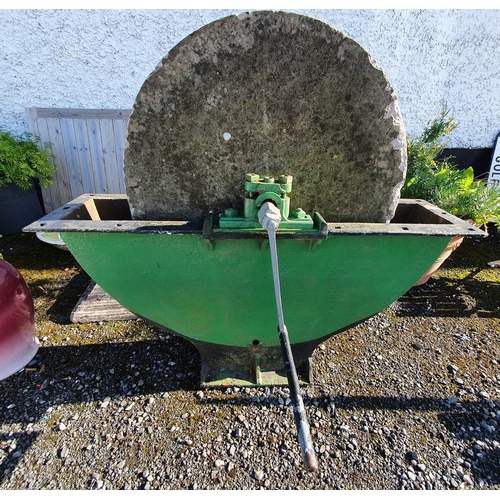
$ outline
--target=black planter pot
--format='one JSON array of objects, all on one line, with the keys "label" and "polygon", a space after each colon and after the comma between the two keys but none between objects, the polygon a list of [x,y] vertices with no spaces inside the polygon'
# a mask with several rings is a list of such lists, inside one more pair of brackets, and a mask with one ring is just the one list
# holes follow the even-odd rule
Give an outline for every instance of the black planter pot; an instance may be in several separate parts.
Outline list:
[{"label": "black planter pot", "polygon": [[43,212],[34,185],[31,189],[25,190],[13,185],[0,187],[0,234],[7,235],[18,233],[22,231],[22,228],[43,216]]}]

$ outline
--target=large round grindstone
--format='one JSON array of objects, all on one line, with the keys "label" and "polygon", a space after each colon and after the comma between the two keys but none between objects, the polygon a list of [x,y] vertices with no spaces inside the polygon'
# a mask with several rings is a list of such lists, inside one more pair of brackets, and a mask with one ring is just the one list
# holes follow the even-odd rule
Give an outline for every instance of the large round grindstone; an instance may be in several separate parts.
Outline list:
[{"label": "large round grindstone", "polygon": [[293,176],[291,209],[300,207],[310,214],[317,210],[329,222],[386,222],[393,216],[406,170],[406,145],[404,127],[395,95],[385,75],[363,48],[344,34],[317,20],[296,14],[280,12],[254,12],[220,19],[194,32],[173,48],[144,83],[136,99],[128,127],[128,147],[125,153],[126,188],[134,220],[201,220],[211,210],[218,212],[230,207],[242,210],[245,173],[276,176],[288,173]]}]

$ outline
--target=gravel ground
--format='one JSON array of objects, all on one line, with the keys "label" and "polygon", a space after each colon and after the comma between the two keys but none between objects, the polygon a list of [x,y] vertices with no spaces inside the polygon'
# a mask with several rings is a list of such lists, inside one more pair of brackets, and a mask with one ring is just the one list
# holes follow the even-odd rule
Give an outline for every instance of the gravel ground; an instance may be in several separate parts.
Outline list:
[{"label": "gravel ground", "polygon": [[200,361],[196,350],[187,342],[140,321],[76,325],[69,322],[69,314],[89,280],[69,254],[45,245],[29,234],[1,239],[0,252],[23,273],[32,291],[36,307],[38,335],[43,344],[29,368],[0,382],[0,488],[7,490],[32,489],[174,489],[341,489],[498,490],[500,485],[500,269],[490,269],[486,263],[500,258],[500,239],[495,231],[485,240],[467,239],[429,283],[413,289],[381,313],[355,328],[331,338],[317,349],[314,356],[314,384],[302,389],[319,465],[318,473],[303,470],[288,388],[236,388],[199,390]]}]

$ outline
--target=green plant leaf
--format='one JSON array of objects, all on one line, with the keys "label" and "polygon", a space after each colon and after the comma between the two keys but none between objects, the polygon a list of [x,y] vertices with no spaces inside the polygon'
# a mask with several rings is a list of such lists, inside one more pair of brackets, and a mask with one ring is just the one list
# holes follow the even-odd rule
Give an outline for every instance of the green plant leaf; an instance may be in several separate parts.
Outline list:
[{"label": "green plant leaf", "polygon": [[30,189],[33,185],[33,179],[38,179],[41,186],[46,187],[51,183],[57,167],[52,163],[55,157],[52,152],[52,144],[48,142],[42,144],[39,137],[28,133],[17,136],[5,131],[0,131],[0,187],[12,184],[16,185],[24,189]]},{"label": "green plant leaf", "polygon": [[474,171],[472,167],[468,167],[467,169],[462,172],[462,176],[461,181],[462,188],[466,189],[472,185],[474,181]]},{"label": "green plant leaf", "polygon": [[443,140],[448,134],[458,126],[449,115],[449,109],[443,108],[439,118],[428,123],[420,137],[408,138],[407,150],[408,157],[407,179],[401,191],[402,197],[424,199],[463,219],[471,219],[479,226],[483,226],[487,230],[487,224],[493,223],[500,227],[500,186],[496,185],[489,187],[486,180],[475,179],[473,166],[461,171],[453,162],[453,157],[439,158],[446,144]]}]

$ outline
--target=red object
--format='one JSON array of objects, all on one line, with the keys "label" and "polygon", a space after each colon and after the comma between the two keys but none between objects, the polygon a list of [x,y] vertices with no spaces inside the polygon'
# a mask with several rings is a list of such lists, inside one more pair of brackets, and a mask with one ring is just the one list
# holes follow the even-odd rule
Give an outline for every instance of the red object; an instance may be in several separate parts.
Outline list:
[{"label": "red object", "polygon": [[32,297],[26,282],[17,270],[5,260],[0,259],[0,381],[20,370],[30,362],[38,350],[39,344],[38,340],[35,336],[34,309]]},{"label": "red object", "polygon": [[464,237],[462,236],[454,236],[446,248],[437,260],[418,282],[414,286],[419,286],[426,283],[434,273],[444,262],[451,254],[451,253],[458,248],[463,241]]}]

